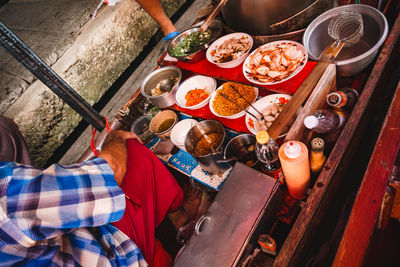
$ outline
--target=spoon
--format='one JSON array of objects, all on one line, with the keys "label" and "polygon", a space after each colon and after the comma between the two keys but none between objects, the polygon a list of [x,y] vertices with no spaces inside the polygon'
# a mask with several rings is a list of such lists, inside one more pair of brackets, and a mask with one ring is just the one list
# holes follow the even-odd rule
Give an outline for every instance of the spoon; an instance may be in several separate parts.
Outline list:
[{"label": "spoon", "polygon": [[160,85],[159,86],[161,91],[166,92],[168,92],[172,90],[172,89],[176,83],[177,79],[177,77],[170,77],[165,79],[164,79],[160,81]]}]

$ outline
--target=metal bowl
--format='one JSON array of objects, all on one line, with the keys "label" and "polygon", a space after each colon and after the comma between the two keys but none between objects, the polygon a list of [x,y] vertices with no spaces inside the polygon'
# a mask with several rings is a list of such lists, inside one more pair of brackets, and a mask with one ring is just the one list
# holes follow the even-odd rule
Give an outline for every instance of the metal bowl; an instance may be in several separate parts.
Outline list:
[{"label": "metal bowl", "polygon": [[211,32],[211,37],[209,41],[202,46],[201,46],[194,52],[185,56],[175,56],[171,54],[171,49],[177,45],[188,35],[194,32],[198,32],[200,30],[200,26],[193,27],[186,30],[181,33],[173,39],[169,44],[167,49],[169,56],[176,58],[181,61],[193,63],[202,60],[205,56],[205,51],[211,43],[222,35],[223,25],[220,21],[216,20],[208,27]]},{"label": "metal bowl", "polygon": [[[166,66],[168,67],[163,67],[156,70],[150,73],[144,80],[141,87],[141,94],[147,98],[149,98],[154,105],[160,108],[165,108],[171,106],[175,103],[174,97],[176,91],[179,86],[180,81],[182,77],[182,72],[178,67],[172,66]],[[156,96],[152,96],[151,91],[161,80],[171,77],[172,76],[179,77],[176,83],[170,91],[160,95]]]},{"label": "metal bowl", "polygon": [[258,162],[255,152],[256,137],[251,134],[242,134],[237,136],[230,140],[225,148],[224,155],[225,159],[237,158],[239,162],[243,163],[250,167],[255,166]]},{"label": "metal bowl", "polygon": [[370,6],[358,4],[356,5],[347,5],[338,7],[330,10],[317,17],[307,28],[303,37],[303,43],[308,51],[309,59],[318,60],[322,52],[333,40],[328,34],[328,26],[331,19],[335,16],[344,11],[353,11],[358,12],[362,15],[364,26],[364,33],[359,43],[351,47],[344,47],[336,59],[335,63],[337,67],[337,74],[345,76],[351,76],[360,72],[368,66],[372,62],[386,38],[388,33],[388,24],[384,15],[378,10]]},{"label": "metal bowl", "polygon": [[[229,164],[218,162],[223,159],[224,153],[224,147],[228,141],[229,138],[223,126],[220,122],[213,120],[205,120],[196,124],[190,129],[186,135],[185,142],[185,147],[186,151],[192,155],[200,164],[201,168],[213,174],[219,174],[223,172],[230,167]],[[210,133],[218,133],[223,135],[222,141],[220,143],[216,148],[215,146],[214,152],[202,156],[196,155],[195,151],[197,143],[202,139],[204,135],[212,134]]]}]

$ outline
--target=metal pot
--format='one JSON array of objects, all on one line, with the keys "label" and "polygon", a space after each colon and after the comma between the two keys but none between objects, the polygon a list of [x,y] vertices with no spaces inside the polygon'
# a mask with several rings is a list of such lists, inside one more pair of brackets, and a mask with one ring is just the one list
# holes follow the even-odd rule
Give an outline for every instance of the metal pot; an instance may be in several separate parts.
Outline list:
[{"label": "metal pot", "polygon": [[[217,121],[213,120],[205,120],[198,123],[191,128],[188,132],[185,139],[185,147],[186,151],[192,155],[199,163],[202,168],[207,171],[213,174],[218,174],[223,173],[226,169],[230,168],[229,164],[217,162],[223,159],[224,153],[224,146],[228,141],[228,137],[222,124]],[[223,134],[222,140],[219,145],[215,147],[214,152],[208,154],[203,156],[199,156],[195,154],[195,150],[197,143],[201,140],[203,136],[212,133],[218,133]]]},{"label": "metal pot", "polygon": [[[242,134],[235,137],[230,140],[225,148],[224,154],[224,158],[228,160],[229,159],[236,159],[230,162],[233,165],[236,161],[236,160],[243,163],[250,167],[254,166],[259,162],[255,154],[255,150],[256,138],[253,134]],[[253,145],[253,151],[248,149]]]},{"label": "metal pot", "polygon": [[351,47],[344,47],[336,59],[335,63],[337,67],[337,73],[340,75],[349,76],[354,75],[360,72],[370,64],[377,54],[379,49],[386,39],[389,29],[387,21],[385,17],[379,10],[367,5],[355,4],[357,5],[347,5],[338,7],[330,10],[317,17],[307,28],[303,37],[303,43],[307,50],[309,57],[314,60],[318,60],[323,50],[333,41],[328,34],[328,26],[331,19],[335,16],[344,11],[353,11],[361,13],[363,19],[364,29],[364,33],[359,43]]},{"label": "metal pot", "polygon": [[[178,67],[172,66],[166,66],[168,67],[163,67],[156,70],[150,73],[144,80],[141,87],[141,94],[147,98],[149,98],[152,103],[160,108],[165,108],[171,106],[175,103],[174,97],[182,76],[182,72]],[[169,92],[164,92],[166,93],[156,96],[152,96],[151,91],[160,81],[170,77],[177,77],[178,79],[176,83]]]},{"label": "metal pot", "polygon": [[283,0],[279,1],[273,0],[229,0],[222,10],[223,17],[227,25],[236,31],[246,32],[253,35],[275,35],[303,29],[317,16],[323,12],[336,5],[337,0],[307,0],[303,1],[289,0]]}]

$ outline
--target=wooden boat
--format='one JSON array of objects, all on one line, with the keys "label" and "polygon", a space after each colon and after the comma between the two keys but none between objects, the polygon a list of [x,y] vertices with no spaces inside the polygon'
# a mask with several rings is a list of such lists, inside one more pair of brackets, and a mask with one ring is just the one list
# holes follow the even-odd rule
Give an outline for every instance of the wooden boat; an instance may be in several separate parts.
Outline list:
[{"label": "wooden boat", "polygon": [[[368,134],[368,122],[378,104],[375,100],[388,94],[385,85],[394,71],[399,58],[400,16],[396,18],[388,38],[368,76],[367,80],[356,104],[334,147],[333,147],[321,172],[317,178],[311,191],[294,222],[276,258],[265,259],[264,266],[302,266],[307,260],[307,253],[321,226],[322,219],[330,212],[329,207],[340,196],[336,195],[341,185],[346,178],[344,174],[352,162],[353,157],[358,149],[363,135]],[[398,124],[399,115],[398,108],[398,97],[400,89],[397,89],[390,112],[386,121],[376,148],[363,181],[334,262],[334,266],[360,266],[366,254],[366,249],[376,222],[380,205],[389,175],[397,157],[399,149],[399,134],[393,139],[389,139],[388,135],[393,131],[393,122]],[[140,115],[140,111],[133,108],[143,101],[138,89],[122,109],[122,113],[115,116],[112,121],[113,128],[128,129],[133,118]],[[97,139],[99,144],[104,137],[107,131],[103,131]],[[91,151],[89,150],[82,156],[81,160],[90,157]],[[130,117],[122,116],[129,108],[132,113]],[[381,166],[381,160],[386,160],[388,164],[385,168]],[[381,179],[375,180],[377,173]],[[360,243],[354,242],[360,237]]]}]

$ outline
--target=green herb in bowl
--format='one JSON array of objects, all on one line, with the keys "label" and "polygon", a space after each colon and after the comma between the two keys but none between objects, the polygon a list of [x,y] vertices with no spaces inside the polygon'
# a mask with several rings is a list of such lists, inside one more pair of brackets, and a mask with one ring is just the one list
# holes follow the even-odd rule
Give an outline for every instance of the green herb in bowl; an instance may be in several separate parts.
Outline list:
[{"label": "green herb in bowl", "polygon": [[176,46],[172,47],[170,52],[172,57],[173,56],[186,56],[195,52],[203,45],[207,43],[211,38],[211,36],[210,31],[201,32],[197,31],[198,32],[193,32],[184,37],[182,41],[178,44]]}]

